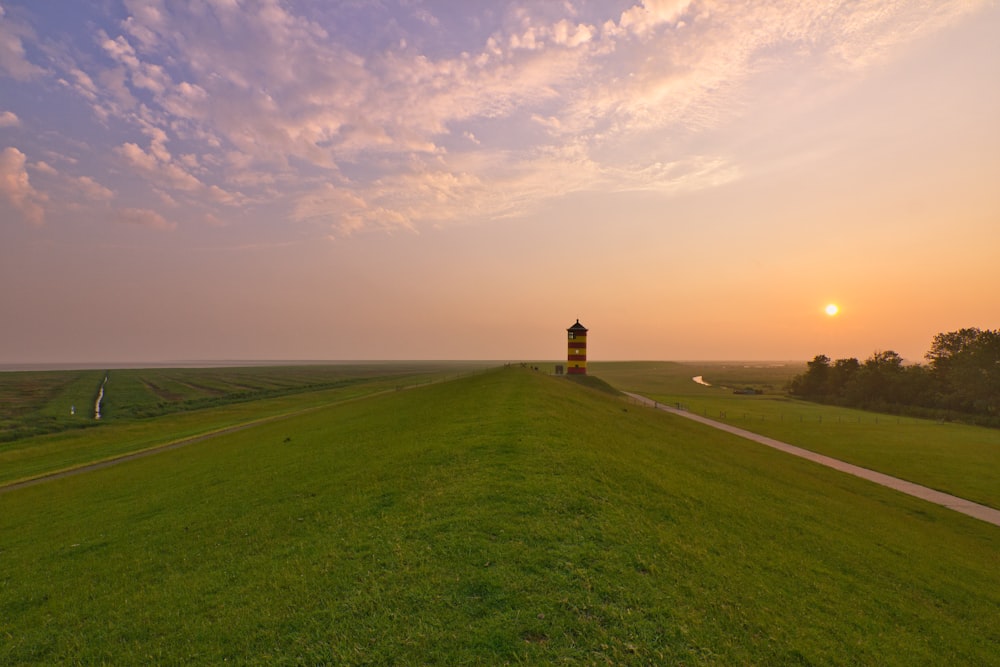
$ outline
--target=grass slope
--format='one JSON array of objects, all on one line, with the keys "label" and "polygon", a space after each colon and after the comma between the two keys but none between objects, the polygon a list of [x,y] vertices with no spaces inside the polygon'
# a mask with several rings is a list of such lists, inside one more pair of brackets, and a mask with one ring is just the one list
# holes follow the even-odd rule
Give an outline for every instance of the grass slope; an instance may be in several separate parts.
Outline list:
[{"label": "grass slope", "polygon": [[82,663],[437,664],[998,664],[1000,633],[994,619],[1000,600],[1000,531],[986,524],[652,410],[634,408],[603,392],[560,379],[512,369],[332,407],[97,472],[0,495],[0,664]]}]

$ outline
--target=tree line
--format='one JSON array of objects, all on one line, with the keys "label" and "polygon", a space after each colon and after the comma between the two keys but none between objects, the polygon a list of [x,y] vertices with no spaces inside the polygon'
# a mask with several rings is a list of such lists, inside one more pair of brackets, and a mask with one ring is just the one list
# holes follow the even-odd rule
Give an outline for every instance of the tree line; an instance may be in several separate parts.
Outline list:
[{"label": "tree line", "polygon": [[856,358],[832,360],[825,355],[818,355],[807,364],[807,370],[793,379],[787,387],[791,395],[812,401],[893,413],[950,420],[958,420],[1000,428],[1000,330],[965,328],[955,331],[936,335],[925,358],[928,363],[904,365],[902,356],[891,350],[877,351],[862,363]]}]

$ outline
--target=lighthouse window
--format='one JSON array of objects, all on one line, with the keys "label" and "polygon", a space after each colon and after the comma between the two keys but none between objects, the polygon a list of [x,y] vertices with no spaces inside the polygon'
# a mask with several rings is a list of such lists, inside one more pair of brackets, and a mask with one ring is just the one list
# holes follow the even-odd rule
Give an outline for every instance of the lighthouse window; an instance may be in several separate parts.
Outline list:
[{"label": "lighthouse window", "polygon": [[573,332],[569,332],[568,336],[571,340],[575,338],[575,333]]}]

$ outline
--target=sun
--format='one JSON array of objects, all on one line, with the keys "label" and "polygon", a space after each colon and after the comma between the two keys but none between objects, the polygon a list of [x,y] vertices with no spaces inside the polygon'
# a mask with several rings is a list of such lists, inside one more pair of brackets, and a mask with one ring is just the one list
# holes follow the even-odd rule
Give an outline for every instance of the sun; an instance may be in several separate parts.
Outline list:
[{"label": "sun", "polygon": [[833,316],[837,315],[839,311],[839,307],[835,304],[830,303],[825,308],[825,313],[829,316]]}]

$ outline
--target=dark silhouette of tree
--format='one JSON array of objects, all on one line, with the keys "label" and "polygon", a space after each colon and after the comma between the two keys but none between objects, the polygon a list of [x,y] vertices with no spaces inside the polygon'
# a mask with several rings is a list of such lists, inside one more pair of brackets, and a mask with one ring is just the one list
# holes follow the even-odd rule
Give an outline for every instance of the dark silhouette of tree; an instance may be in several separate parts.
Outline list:
[{"label": "dark silhouette of tree", "polygon": [[981,330],[977,328],[968,328],[953,332],[939,334],[933,339],[931,349],[926,355],[935,381],[938,402],[945,407],[965,412],[996,414],[1000,411],[1000,330]]},{"label": "dark silhouette of tree", "polygon": [[947,417],[970,415],[979,423],[1000,426],[1000,330],[981,330],[976,327],[935,335],[929,352],[925,356],[929,365],[908,364],[893,350],[877,351],[862,363],[855,358],[839,359],[832,363],[827,355],[818,355],[808,363],[806,372],[795,377],[788,386],[789,393],[805,399],[843,405],[896,412],[905,411],[926,416]]},{"label": "dark silhouette of tree", "polygon": [[880,408],[896,403],[900,392],[900,380],[902,376],[903,360],[894,350],[876,352],[864,362],[859,372],[858,378],[865,407]]},{"label": "dark silhouette of tree", "polygon": [[817,355],[813,360],[807,363],[807,372],[793,379],[791,393],[816,400],[827,397],[827,388],[830,358],[825,355]]},{"label": "dark silhouette of tree", "polygon": [[836,359],[829,375],[828,390],[828,394],[835,397],[844,397],[852,387],[852,383],[856,384],[857,380],[857,374],[861,367],[860,363],[857,358]]}]

